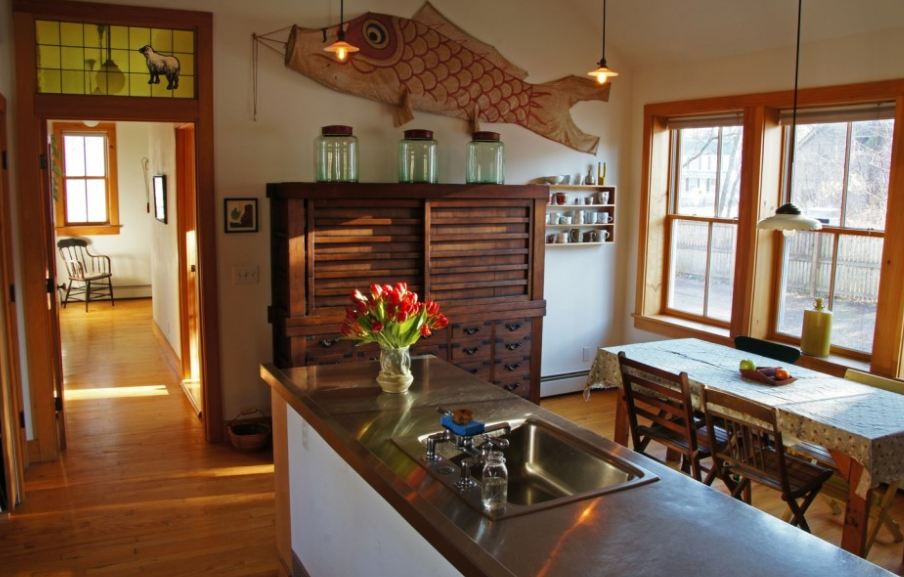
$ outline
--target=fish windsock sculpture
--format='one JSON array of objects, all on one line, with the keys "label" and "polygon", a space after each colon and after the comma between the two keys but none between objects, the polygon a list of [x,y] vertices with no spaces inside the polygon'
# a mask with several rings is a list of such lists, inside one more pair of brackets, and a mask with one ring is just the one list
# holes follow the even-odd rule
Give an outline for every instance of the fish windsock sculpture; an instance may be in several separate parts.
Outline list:
[{"label": "fish windsock sculpture", "polygon": [[600,138],[581,131],[570,116],[570,108],[579,101],[608,100],[609,85],[602,86],[587,78],[571,76],[540,84],[525,82],[527,72],[511,63],[492,47],[472,37],[447,19],[427,2],[411,19],[369,12],[346,23],[346,40],[361,49],[345,62],[339,62],[323,51],[323,30],[293,26],[287,45],[286,65],[330,88],[396,106],[395,125],[400,126],[413,119],[413,109],[466,119],[477,129],[481,121],[518,124],[542,136],[582,152],[595,153]]}]

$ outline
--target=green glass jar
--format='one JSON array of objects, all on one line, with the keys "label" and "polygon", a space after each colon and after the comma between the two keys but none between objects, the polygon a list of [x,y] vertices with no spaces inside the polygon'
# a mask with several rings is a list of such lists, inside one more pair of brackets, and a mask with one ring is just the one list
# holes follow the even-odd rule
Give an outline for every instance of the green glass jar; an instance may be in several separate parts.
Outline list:
[{"label": "green glass jar", "polygon": [[353,134],[353,127],[341,125],[322,126],[321,133],[315,141],[315,164],[316,182],[358,182],[358,166],[357,139]]},{"label": "green glass jar", "polygon": [[473,132],[472,140],[467,146],[466,175],[466,182],[470,184],[504,184],[504,146],[497,132]]},{"label": "green glass jar", "polygon": [[400,141],[399,150],[399,183],[437,183],[436,163],[437,143],[433,138],[433,132],[429,130],[413,129],[404,131],[404,139]]}]

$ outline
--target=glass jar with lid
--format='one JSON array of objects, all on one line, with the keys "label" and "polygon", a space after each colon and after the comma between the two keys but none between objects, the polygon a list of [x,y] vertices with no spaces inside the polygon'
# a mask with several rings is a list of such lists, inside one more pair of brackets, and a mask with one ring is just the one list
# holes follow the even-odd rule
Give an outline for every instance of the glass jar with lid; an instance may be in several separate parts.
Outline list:
[{"label": "glass jar with lid", "polygon": [[404,139],[400,142],[399,151],[399,183],[437,183],[436,163],[437,143],[433,138],[433,132],[429,130],[413,129],[404,131]]},{"label": "glass jar with lid", "polygon": [[504,146],[500,139],[500,134],[493,132],[480,131],[473,133],[471,142],[467,144],[466,182],[470,184],[480,184],[484,183],[499,184],[504,184]]},{"label": "glass jar with lid", "polygon": [[357,139],[353,134],[352,126],[338,125],[323,126],[320,133],[315,142],[315,164],[316,182],[358,182],[358,175]]},{"label": "glass jar with lid", "polygon": [[484,509],[491,512],[500,510],[505,507],[507,500],[508,473],[503,452],[495,450],[490,450],[485,453],[485,463],[482,471],[481,488],[481,501]]}]

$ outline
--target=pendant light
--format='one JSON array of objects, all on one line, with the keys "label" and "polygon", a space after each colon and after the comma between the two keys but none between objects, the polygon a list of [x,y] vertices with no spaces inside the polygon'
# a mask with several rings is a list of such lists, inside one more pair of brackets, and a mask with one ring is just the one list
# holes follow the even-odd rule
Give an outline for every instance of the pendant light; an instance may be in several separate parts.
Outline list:
[{"label": "pendant light", "polygon": [[344,0],[340,0],[340,23],[338,27],[337,40],[328,46],[324,48],[324,51],[334,53],[336,58],[340,62],[345,62],[351,53],[358,52],[359,48],[345,41],[344,16]]},{"label": "pendant light", "polygon": [[603,0],[602,34],[602,54],[601,58],[597,64],[597,68],[587,73],[590,76],[595,77],[599,84],[605,84],[609,78],[618,76],[618,73],[608,67],[607,64],[605,55],[606,39],[606,0]]},{"label": "pendant light", "polygon": [[[787,235],[794,234],[796,230],[811,231],[820,230],[823,226],[818,220],[804,216],[798,207],[790,202],[778,207],[775,214],[758,222],[758,228],[768,230],[780,230]],[[796,144],[796,125],[798,102],[798,89],[802,9],[802,0],[798,0],[797,34],[796,45],[795,76],[793,94],[792,117],[790,129],[790,141],[788,173],[786,183],[786,190],[790,192],[793,181],[794,159]]]}]

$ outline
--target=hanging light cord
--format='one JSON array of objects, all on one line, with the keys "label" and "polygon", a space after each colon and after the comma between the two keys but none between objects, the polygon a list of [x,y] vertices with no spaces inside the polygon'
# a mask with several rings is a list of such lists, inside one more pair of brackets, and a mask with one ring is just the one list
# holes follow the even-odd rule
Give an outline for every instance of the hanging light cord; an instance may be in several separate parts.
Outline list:
[{"label": "hanging light cord", "polygon": [[345,39],[344,24],[344,0],[340,0],[340,22],[337,36],[338,40],[342,41]]},{"label": "hanging light cord", "polygon": [[604,65],[606,61],[605,53],[606,41],[606,18],[607,4],[606,0],[603,0],[603,9],[602,32],[602,48],[601,52],[602,56],[601,61]]},{"label": "hanging light cord", "polygon": [[796,144],[796,124],[798,103],[799,70],[800,52],[802,7],[803,0],[798,0],[797,34],[796,41],[795,73],[793,94],[792,117],[790,136],[789,165],[788,184],[788,199],[790,202],[791,190],[793,183],[794,160]]}]

